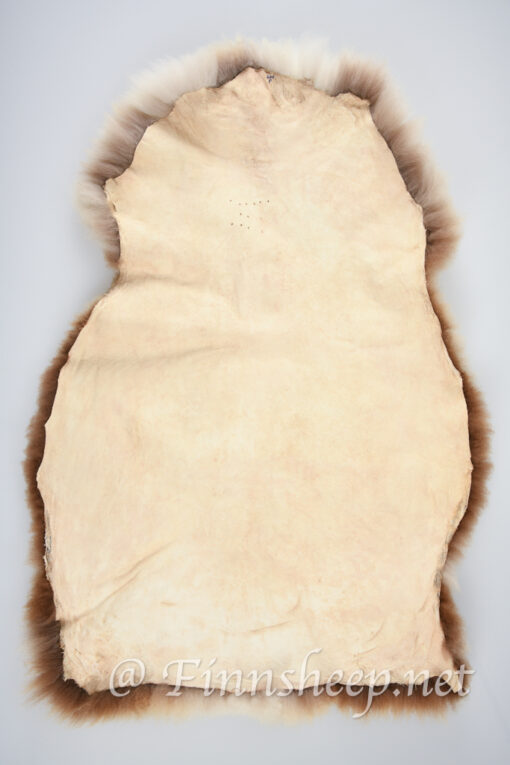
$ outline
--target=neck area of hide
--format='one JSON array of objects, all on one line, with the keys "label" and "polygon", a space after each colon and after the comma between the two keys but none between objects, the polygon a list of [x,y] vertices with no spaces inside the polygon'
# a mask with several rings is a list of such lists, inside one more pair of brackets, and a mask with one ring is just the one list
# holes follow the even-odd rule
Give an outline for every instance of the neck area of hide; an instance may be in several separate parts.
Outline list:
[{"label": "neck area of hide", "polygon": [[48,569],[60,622],[65,674],[89,692],[108,688],[112,670],[124,659],[137,656],[146,668],[145,683],[175,683],[177,667],[164,668],[175,659],[200,659],[190,686],[204,687],[201,675],[215,658],[214,672],[242,670],[244,687],[251,687],[249,672],[271,670],[297,686],[304,658],[326,683],[333,672],[389,672],[392,681],[407,683],[406,672],[438,674],[454,668],[439,619],[439,589],[448,543],[466,508],[471,474],[467,413],[461,380],[448,355],[428,295],[424,270],[425,238],[422,211],[409,195],[389,148],[373,124],[368,103],[350,94],[332,97],[304,82],[249,67],[227,84],[184,94],[167,116],[146,129],[127,171],[106,183],[105,191],[121,235],[120,280],[96,305],[61,371],[38,480],[46,511]]}]

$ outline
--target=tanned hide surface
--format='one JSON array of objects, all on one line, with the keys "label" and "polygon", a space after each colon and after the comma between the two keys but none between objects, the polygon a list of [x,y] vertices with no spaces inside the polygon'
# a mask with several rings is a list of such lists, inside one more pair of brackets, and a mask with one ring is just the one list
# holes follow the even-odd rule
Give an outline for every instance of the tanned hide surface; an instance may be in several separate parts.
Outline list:
[{"label": "tanned hide surface", "polygon": [[[124,657],[139,657],[147,668],[146,682],[158,683],[169,660],[200,657],[204,668],[216,657],[215,670],[294,670],[297,677],[305,655],[317,648],[309,663],[325,683],[333,671],[390,672],[392,682],[405,682],[405,672],[454,670],[439,619],[439,585],[448,543],[467,505],[471,468],[466,407],[460,376],[450,361],[427,292],[424,267],[425,235],[421,210],[408,193],[391,152],[374,125],[367,102],[348,94],[333,98],[302,82],[248,68],[222,88],[201,90],[181,96],[169,116],[147,129],[126,172],[106,183],[106,193],[121,234],[120,282],[95,307],[61,372],[38,480],[46,510],[48,571],[61,628],[65,675],[90,692],[107,689],[112,670]],[[175,667],[166,680],[175,682]]]}]

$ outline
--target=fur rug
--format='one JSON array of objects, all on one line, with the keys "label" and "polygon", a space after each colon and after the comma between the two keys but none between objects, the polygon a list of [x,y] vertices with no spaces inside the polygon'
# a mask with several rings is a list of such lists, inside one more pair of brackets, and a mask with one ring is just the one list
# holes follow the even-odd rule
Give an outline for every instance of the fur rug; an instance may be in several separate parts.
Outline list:
[{"label": "fur rug", "polygon": [[[277,269],[272,259],[263,262],[269,277],[260,277],[261,270],[236,262],[235,267],[241,269],[244,282],[236,281],[236,289],[231,288],[233,260],[221,261],[221,274],[205,272],[209,264],[199,260],[203,248],[197,228],[191,234],[186,228],[187,214],[185,208],[171,230],[166,228],[167,207],[161,200],[163,193],[156,198],[150,197],[150,189],[157,187],[158,177],[151,174],[156,167],[159,173],[166,172],[164,188],[173,188],[178,199],[182,183],[173,174],[182,151],[187,160],[186,171],[190,173],[198,150],[197,168],[205,167],[223,151],[228,159],[234,156],[242,163],[246,163],[246,136],[252,130],[263,148],[250,166],[257,183],[267,182],[267,157],[274,158],[274,146],[268,146],[267,131],[264,127],[264,111],[273,114],[274,104],[309,109],[312,116],[334,102],[338,107],[338,119],[347,133],[355,123],[354,136],[375,126],[376,130],[361,147],[390,179],[392,171],[384,147],[389,147],[397,168],[391,209],[402,205],[402,219],[409,228],[410,251],[425,254],[424,275],[428,300],[433,312],[424,313],[423,326],[432,327],[438,322],[439,332],[448,356],[442,368],[446,377],[452,363],[454,371],[446,396],[457,396],[459,416],[454,424],[448,419],[448,433],[459,433],[451,442],[461,461],[463,445],[463,401],[467,408],[465,444],[472,466],[467,498],[462,497],[462,467],[459,462],[459,482],[458,495],[454,490],[456,474],[452,466],[451,491],[460,507],[450,518],[451,528],[447,534],[447,558],[442,560],[431,598],[437,598],[439,632],[429,639],[438,641],[438,652],[445,651],[455,668],[466,665],[460,622],[448,588],[448,567],[461,551],[485,498],[485,482],[489,470],[487,414],[479,393],[466,372],[456,346],[452,326],[434,288],[434,274],[453,251],[458,237],[457,223],[441,183],[429,160],[400,111],[380,69],[368,63],[350,58],[337,58],[316,45],[297,45],[293,43],[255,43],[243,41],[227,45],[213,46],[179,61],[164,62],[142,76],[131,93],[119,104],[95,150],[79,184],[79,202],[85,218],[102,243],[107,259],[116,272],[110,292],[77,320],[42,380],[38,410],[31,424],[25,469],[34,531],[33,558],[36,574],[28,609],[28,619],[32,640],[35,672],[34,693],[36,697],[48,697],[60,712],[76,721],[158,709],[182,715],[200,705],[208,712],[215,705],[224,710],[291,717],[327,708],[331,702],[359,712],[366,708],[370,687],[362,682],[357,696],[339,692],[335,697],[315,696],[310,688],[301,694],[296,691],[284,698],[258,696],[237,698],[234,694],[221,695],[217,690],[206,699],[199,688],[188,687],[182,696],[170,699],[166,694],[170,685],[155,680],[153,676],[124,696],[115,695],[88,671],[81,677],[78,664],[71,661],[71,654],[82,656],[83,645],[89,646],[98,634],[97,623],[84,623],[81,616],[96,610],[102,598],[109,602],[101,622],[113,630],[108,614],[116,608],[111,602],[111,577],[118,574],[112,562],[118,558],[117,548],[97,547],[103,537],[94,536],[96,524],[91,531],[78,524],[78,530],[66,526],[66,518],[86,506],[89,477],[78,490],[70,449],[64,446],[71,409],[66,409],[67,393],[81,391],[87,412],[95,406],[96,394],[88,389],[90,378],[72,376],[76,367],[83,369],[91,358],[96,360],[98,350],[105,353],[106,366],[110,371],[113,364],[123,363],[114,355],[119,341],[112,326],[142,312],[152,332],[136,346],[137,328],[133,328],[131,352],[135,358],[154,342],[154,354],[189,356],[196,351],[185,346],[187,328],[183,325],[183,346],[173,346],[170,350],[155,337],[161,320],[156,307],[157,291],[138,293],[131,299],[130,284],[150,283],[153,268],[162,282],[169,279],[165,264],[154,259],[154,255],[171,240],[177,254],[171,278],[181,285],[175,296],[177,316],[196,315],[198,310],[204,310],[205,322],[198,333],[202,340],[213,315],[215,322],[226,322],[222,308],[208,314],[203,303],[189,302],[182,297],[187,285],[194,284],[198,271],[205,283],[233,305],[243,319],[248,312],[252,327],[256,319],[260,326],[261,304],[264,316],[282,315],[281,294],[298,296],[292,305],[293,317],[303,311],[307,324],[314,320],[317,302],[325,309],[331,304],[337,312],[334,297],[324,291],[325,276],[316,282],[316,269],[293,272],[294,263],[282,262]],[[237,192],[222,201],[229,241],[234,249],[246,247],[248,252],[260,252],[262,235],[272,236],[273,253],[280,241],[288,242],[295,228],[299,231],[299,213],[309,219],[310,207],[301,208],[299,199],[315,200],[317,209],[327,208],[330,200],[308,180],[313,173],[303,173],[303,177],[297,173],[293,186],[285,187],[285,175],[277,177],[289,196],[298,181],[302,184],[302,195],[297,193],[294,207],[286,196],[287,205],[282,206],[281,198],[254,198],[252,185],[243,186],[244,197],[239,196],[240,180],[232,182]],[[270,612],[277,617],[281,610],[279,604],[288,585],[288,576],[272,570],[264,591],[266,595],[273,581],[276,593],[269,609],[264,595],[261,602],[248,601],[254,622],[244,617],[229,623],[235,632],[255,632],[266,629],[264,639],[273,655],[285,644],[297,646],[303,633],[303,621],[282,640],[268,637],[271,627],[259,627]],[[418,686],[410,692],[408,687],[395,669],[390,682],[384,692],[371,700],[371,709],[439,711],[463,697],[460,692],[424,695]],[[261,366],[250,367],[252,360],[246,360],[238,366],[228,367],[237,384],[236,390],[250,390],[250,402],[261,390],[252,381],[265,380],[266,386],[281,373],[280,367],[271,367],[266,378]],[[239,102],[248,103],[250,109],[262,119],[260,127],[248,119],[244,131],[233,129],[230,142],[223,148],[221,132],[214,133],[217,119],[224,126],[224,113],[233,114]],[[326,225],[337,226],[335,236],[345,231],[345,247],[360,246],[360,253],[372,231],[365,217],[366,231],[362,236],[352,222],[353,209],[349,217]],[[213,208],[204,207],[200,221],[206,227],[211,224],[208,236],[226,236],[217,230],[221,192],[221,180],[211,195]],[[437,483],[443,494],[449,495],[448,473],[449,455],[447,439],[445,445],[438,443],[438,464],[427,453],[434,475],[444,475],[445,484]],[[396,275],[407,274],[405,262],[388,259],[387,268],[396,269],[390,280],[381,279],[377,287],[378,300],[384,294],[393,300],[393,287]],[[245,592],[258,558],[250,559],[251,563],[245,576],[239,575],[240,584],[223,585],[232,591],[231,611],[243,610],[242,600],[235,589]],[[66,589],[70,571],[66,568],[64,546],[78,569],[79,551],[82,545],[86,550],[80,575],[85,586],[81,595],[78,578]],[[59,516],[56,486],[67,482],[82,503],[64,505],[64,514]],[[212,361],[209,354],[206,367],[192,368],[191,385],[186,382],[186,395],[197,385],[201,388],[210,373]],[[216,608],[221,599],[206,588],[203,602],[199,598],[186,623],[192,623],[198,613],[204,613],[211,601]],[[390,253],[396,252],[399,245],[392,242],[396,225],[383,224],[375,232]],[[299,416],[308,389],[298,394],[292,381],[290,393],[287,382],[286,396]],[[78,432],[83,440],[82,450],[87,460],[87,441],[97,443],[99,424],[92,434],[86,435],[85,420],[77,421]],[[297,417],[292,427],[300,426],[293,437],[297,443],[303,438],[310,445],[311,427]],[[304,330],[292,328],[292,346],[305,356]],[[328,142],[324,141],[324,155],[314,143],[306,154],[317,150],[316,163],[324,158],[320,171],[327,175]],[[119,312],[101,325],[100,318],[120,295],[123,302]],[[108,449],[122,441],[122,432],[105,437],[106,451],[100,455],[102,465],[108,457]],[[160,212],[152,227],[154,241],[142,230],[140,237],[140,222],[148,221],[153,211]],[[187,445],[194,454],[199,443],[196,439],[187,444],[188,430],[180,432],[179,447],[184,455]],[[315,486],[315,477],[305,472],[311,468],[300,463],[305,480],[298,494],[304,496],[308,484]],[[188,260],[179,260],[179,254],[188,248],[195,256],[196,270],[190,273]],[[104,403],[106,413],[117,406],[119,389],[107,387],[113,394]],[[200,549],[206,555],[207,547],[187,551],[187,558],[196,564],[190,576],[197,572]],[[308,571],[305,555],[298,570],[305,569],[304,581],[309,583],[311,577],[318,575],[319,568]],[[128,489],[125,501],[128,508],[135,484],[127,474],[122,479]],[[240,326],[229,319],[229,343],[237,341]],[[161,160],[163,147],[176,154],[168,169]],[[107,496],[105,500],[104,518],[110,511],[119,520],[118,509]],[[105,572],[93,558],[98,550],[110,561]],[[414,208],[407,205],[405,193],[400,190],[398,172],[415,204]],[[289,208],[298,214],[292,225],[282,218]],[[235,571],[244,572],[245,563],[233,565],[231,582],[235,582]],[[186,473],[183,479],[190,488],[196,483],[192,473]],[[96,646],[95,664],[106,650],[104,645]],[[319,403],[313,402],[314,422],[321,416]],[[296,241],[296,254],[306,234],[304,230]],[[147,296],[152,307],[146,316],[140,306],[147,305]],[[272,509],[263,522],[271,526],[274,513]],[[250,498],[259,497],[260,488],[251,488]],[[231,421],[232,412],[228,409],[221,422]],[[139,405],[145,392],[137,388],[137,401]],[[124,621],[120,626],[134,629],[134,622]],[[288,352],[283,344],[278,353],[278,359]],[[196,513],[200,498],[197,494],[196,505],[192,505],[191,514]],[[352,307],[366,309],[366,303],[355,302]],[[367,329],[364,325],[357,328],[358,338]],[[216,141],[212,150],[208,142],[213,133]],[[331,240],[325,238],[323,251],[327,252]],[[255,208],[251,218],[243,206]],[[111,538],[111,530],[106,525],[102,532]],[[156,376],[149,387],[149,396],[157,382]],[[396,626],[392,635],[399,640],[401,636]],[[156,631],[163,626],[155,619],[153,626]],[[170,293],[166,293],[161,305],[166,306]],[[106,586],[100,579],[98,571],[106,576]],[[428,377],[426,372],[422,378],[425,391]],[[202,124],[209,124],[209,132],[203,133]],[[58,449],[69,460],[62,463]],[[325,261],[324,269],[332,269],[332,263]],[[321,368],[322,361],[317,356],[316,369]],[[299,133],[295,140],[304,141],[304,134]],[[193,237],[197,237],[196,254],[193,248]],[[121,483],[114,485],[122,497]],[[382,578],[388,574],[388,569],[382,567]],[[360,632],[355,634],[354,643],[361,639]],[[335,456],[332,444],[326,451]],[[217,533],[214,526],[209,532],[209,537]],[[313,537],[311,521],[307,535]],[[125,536],[117,540],[124,548]],[[74,353],[76,363],[67,363]],[[428,622],[419,629],[426,630],[431,626]],[[198,398],[193,406],[200,407],[202,402]],[[388,542],[392,534],[388,531],[384,539]],[[71,433],[71,443],[76,440],[76,433]],[[271,452],[272,465],[278,458]],[[246,432],[239,443],[246,444]],[[350,289],[345,295],[346,302],[352,293]],[[394,656],[387,660],[395,667]],[[285,130],[295,130],[292,122]],[[363,165],[369,173],[372,164]],[[271,330],[274,336],[274,322],[271,318]],[[225,257],[223,250],[214,257]],[[242,123],[245,112],[237,116]],[[304,299],[309,288],[309,303]],[[310,559],[316,554],[311,546]],[[123,395],[132,395],[122,387]],[[358,432],[354,423],[350,432]],[[326,641],[329,634],[322,632],[322,636]],[[236,476],[241,469],[236,462]],[[382,643],[378,649],[385,656]],[[230,613],[228,605],[223,604],[225,611]],[[197,90],[205,95],[193,96]],[[214,411],[220,407],[221,395]],[[421,404],[422,399],[418,397],[414,403]],[[313,609],[318,608],[317,601],[313,601]],[[313,313],[306,314],[311,304]],[[206,490],[211,496],[211,483]],[[385,140],[378,145],[378,136]],[[315,289],[320,282],[321,293]],[[320,318],[324,325],[325,312]],[[76,602],[82,607],[75,611]],[[108,633],[110,643],[115,639]],[[81,332],[86,326],[88,335]],[[419,237],[423,228],[423,242]],[[122,590],[125,579],[120,579]],[[438,512],[437,521],[443,516]],[[321,465],[325,458],[321,453]]]}]

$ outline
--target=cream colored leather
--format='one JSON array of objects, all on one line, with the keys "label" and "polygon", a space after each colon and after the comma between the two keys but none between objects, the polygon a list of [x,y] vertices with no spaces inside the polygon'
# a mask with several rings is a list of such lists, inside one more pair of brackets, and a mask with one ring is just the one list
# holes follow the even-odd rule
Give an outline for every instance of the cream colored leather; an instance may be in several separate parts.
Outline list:
[{"label": "cream colored leather", "polygon": [[[89,691],[107,688],[112,670],[124,658],[137,657],[146,665],[146,682],[174,682],[174,672],[163,678],[164,666],[176,659],[201,659],[200,674],[215,657],[214,671],[297,670],[309,652],[308,670],[318,669],[324,682],[334,670],[390,671],[392,680],[406,682],[405,672],[427,670],[433,675],[453,667],[439,621],[438,593],[447,544],[466,508],[471,472],[466,409],[460,377],[448,357],[427,292],[424,269],[425,236],[421,210],[409,196],[389,149],[372,122],[368,104],[349,94],[333,98],[303,82],[249,68],[221,88],[200,90],[181,97],[168,117],[147,128],[129,168],[105,187],[121,236],[120,281],[95,307],[61,372],[38,480],[46,509],[48,537],[47,566],[62,627],[65,673]],[[197,675],[188,685],[203,685]]]}]

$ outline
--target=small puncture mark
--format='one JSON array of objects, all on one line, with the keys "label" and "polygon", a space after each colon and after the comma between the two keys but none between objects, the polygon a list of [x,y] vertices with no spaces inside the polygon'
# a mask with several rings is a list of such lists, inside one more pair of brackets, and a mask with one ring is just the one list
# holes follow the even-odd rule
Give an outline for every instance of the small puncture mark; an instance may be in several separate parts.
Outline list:
[{"label": "small puncture mark", "polygon": [[272,82],[274,79],[274,75],[272,74],[266,74],[266,79],[267,77],[268,82]]}]

